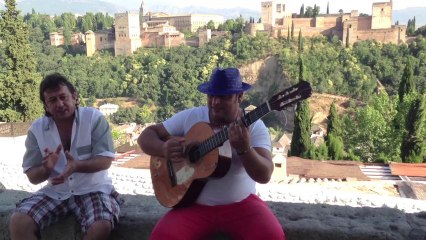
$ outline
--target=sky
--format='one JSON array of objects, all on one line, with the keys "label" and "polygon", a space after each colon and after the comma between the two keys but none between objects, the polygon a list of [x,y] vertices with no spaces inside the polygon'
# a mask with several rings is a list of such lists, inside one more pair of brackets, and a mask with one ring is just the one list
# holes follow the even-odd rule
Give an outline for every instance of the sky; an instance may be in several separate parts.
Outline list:
[{"label": "sky", "polygon": [[[349,12],[352,10],[357,10],[361,13],[371,14],[372,4],[374,2],[387,2],[391,0],[312,0],[282,0],[291,11],[295,13],[300,11],[301,4],[304,4],[306,9],[307,6],[313,6],[316,4],[320,7],[320,11],[325,13],[327,6],[327,2],[329,2],[330,8],[330,13],[337,13],[341,8],[345,12]],[[166,4],[184,7],[191,6],[203,6],[211,8],[229,8],[240,7],[260,11],[261,0],[186,0],[182,1],[170,0],[144,0],[146,5],[160,4],[162,5]],[[411,7],[426,7],[426,0],[394,0],[393,2],[394,10],[404,9]],[[128,7],[132,6],[133,8],[138,9],[142,0],[126,0],[125,2]],[[103,1],[113,2],[119,5],[123,5],[122,0],[105,0]]]}]

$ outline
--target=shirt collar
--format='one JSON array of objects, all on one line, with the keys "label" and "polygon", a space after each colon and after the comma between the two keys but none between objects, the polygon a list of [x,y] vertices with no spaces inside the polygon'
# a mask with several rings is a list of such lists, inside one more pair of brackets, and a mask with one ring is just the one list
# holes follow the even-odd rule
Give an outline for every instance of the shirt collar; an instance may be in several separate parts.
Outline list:
[{"label": "shirt collar", "polygon": [[[54,121],[52,117],[50,116],[45,116],[44,119],[45,117],[44,126],[44,130],[47,131],[49,130],[51,125],[54,124]],[[75,112],[75,120],[78,125],[79,123],[79,118],[80,120],[79,111],[80,107],[76,107]]]}]

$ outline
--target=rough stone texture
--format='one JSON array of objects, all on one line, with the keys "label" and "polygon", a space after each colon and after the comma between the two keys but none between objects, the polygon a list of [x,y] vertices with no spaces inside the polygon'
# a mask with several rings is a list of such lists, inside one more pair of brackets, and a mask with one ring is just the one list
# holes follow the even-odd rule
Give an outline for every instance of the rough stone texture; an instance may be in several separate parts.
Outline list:
[{"label": "rough stone texture", "polygon": [[[276,215],[284,228],[288,239],[293,240],[369,240],[426,240],[426,212],[408,214],[396,209],[386,208],[373,208],[367,207],[359,208],[321,204],[290,203],[278,202],[268,202],[272,210]],[[148,239],[149,235],[158,219],[168,210],[159,205],[154,196],[138,195],[123,195],[126,201],[122,208],[122,212],[119,225],[112,234],[111,240],[120,239],[133,240]],[[8,228],[8,221],[17,201],[31,194],[27,192],[10,190],[6,190],[0,194],[0,239],[10,239]],[[51,240],[72,240],[81,238],[81,232],[73,217],[70,217],[46,229],[42,234],[42,239]],[[218,236],[213,239],[228,239],[224,236]]]}]

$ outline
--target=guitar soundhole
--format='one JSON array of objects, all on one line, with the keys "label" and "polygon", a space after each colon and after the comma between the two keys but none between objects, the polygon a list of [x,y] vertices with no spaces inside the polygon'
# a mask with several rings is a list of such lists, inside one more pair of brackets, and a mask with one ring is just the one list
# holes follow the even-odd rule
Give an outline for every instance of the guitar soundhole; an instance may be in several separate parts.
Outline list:
[{"label": "guitar soundhole", "polygon": [[194,145],[190,146],[189,147],[189,148],[187,152],[187,155],[190,162],[193,163],[197,162],[199,159],[199,155],[198,146]]}]

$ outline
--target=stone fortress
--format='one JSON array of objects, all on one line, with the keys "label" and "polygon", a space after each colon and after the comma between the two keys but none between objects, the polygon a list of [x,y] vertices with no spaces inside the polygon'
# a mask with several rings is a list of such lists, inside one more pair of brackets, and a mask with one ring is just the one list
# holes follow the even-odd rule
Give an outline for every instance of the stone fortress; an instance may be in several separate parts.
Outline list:
[{"label": "stone fortress", "polygon": [[374,40],[385,43],[393,43],[398,44],[406,41],[406,25],[392,25],[392,0],[389,2],[376,2],[372,4],[372,16],[360,15],[357,10],[353,10],[349,13],[325,14],[320,14],[314,17],[307,18],[294,13],[289,12],[286,8],[285,1],[281,0],[279,1],[270,1],[261,3],[261,23],[248,23],[246,26],[246,32],[253,35],[258,31],[268,32],[272,37],[287,37],[289,30],[294,29],[296,35],[301,30],[303,37],[310,37],[318,35],[337,36],[345,45],[347,40],[349,45],[355,42],[365,40]]},{"label": "stone fortress", "polygon": [[[115,14],[115,23],[113,29],[93,32],[88,30],[85,34],[79,33],[72,34],[71,44],[86,44],[86,50],[87,56],[91,56],[97,51],[105,49],[114,49],[115,55],[129,56],[140,47],[172,47],[184,44],[195,46],[200,46],[216,35],[224,35],[220,33],[214,33],[210,30],[200,30],[200,28],[205,27],[209,21],[213,21],[216,27],[224,22],[224,16],[209,14],[194,14],[172,15],[161,13],[145,12],[144,2],[142,2],[139,12],[129,12]],[[258,32],[266,32],[272,37],[286,37],[292,28],[297,34],[300,30],[305,38],[318,35],[335,36],[345,44],[350,45],[358,41],[367,40],[375,40],[381,42],[398,44],[406,41],[406,25],[392,25],[392,2],[377,2],[372,4],[372,15],[359,14],[357,10],[353,10],[349,13],[325,14],[320,14],[314,17],[303,17],[298,14],[289,12],[284,0],[261,2],[261,23],[246,23],[245,32],[254,36]],[[55,32],[50,34],[51,45],[58,46],[64,44],[63,34]],[[194,43],[185,40],[183,32],[198,32],[198,42]]]},{"label": "stone fortress", "polygon": [[[224,17],[219,15],[209,14],[193,14],[171,15],[164,13],[145,12],[144,2],[142,2],[139,12],[135,11],[128,11],[124,13],[115,13],[114,29],[93,32],[88,30],[85,34],[79,33],[74,33],[71,38],[71,44],[80,44],[85,42],[87,56],[91,56],[97,51],[105,49],[114,49],[115,55],[122,55],[126,56],[130,55],[140,47],[173,47],[182,44],[186,44],[182,31],[195,32],[201,27],[206,26],[209,21],[213,21],[216,27],[220,24],[224,23]],[[51,45],[59,46],[64,44],[64,38],[62,33],[54,32],[50,34]]]}]

